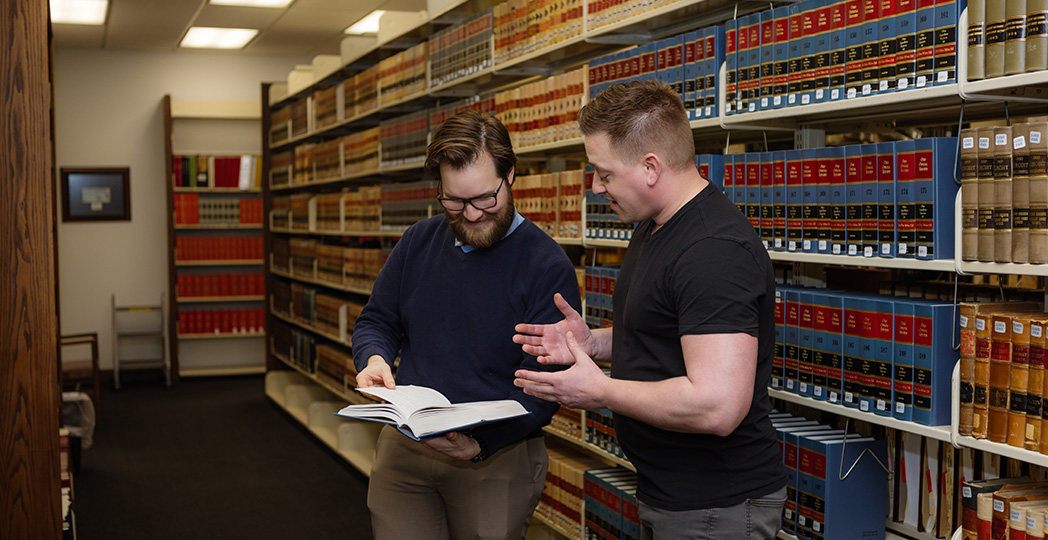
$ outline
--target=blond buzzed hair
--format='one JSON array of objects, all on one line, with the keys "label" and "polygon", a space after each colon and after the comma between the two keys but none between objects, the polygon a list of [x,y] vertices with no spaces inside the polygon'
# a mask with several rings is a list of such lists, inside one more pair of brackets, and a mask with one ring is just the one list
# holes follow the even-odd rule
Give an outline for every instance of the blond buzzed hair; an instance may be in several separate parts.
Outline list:
[{"label": "blond buzzed hair", "polygon": [[578,120],[583,136],[606,132],[615,151],[621,155],[624,162],[636,162],[649,152],[662,156],[669,168],[680,171],[695,167],[695,144],[687,114],[678,94],[666,83],[650,80],[615,84],[602,91],[580,110]]}]

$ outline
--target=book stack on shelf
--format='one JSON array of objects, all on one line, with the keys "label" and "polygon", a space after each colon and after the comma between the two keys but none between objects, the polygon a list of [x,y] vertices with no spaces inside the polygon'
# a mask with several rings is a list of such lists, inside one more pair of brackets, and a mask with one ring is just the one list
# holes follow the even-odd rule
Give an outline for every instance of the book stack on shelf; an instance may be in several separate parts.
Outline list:
[{"label": "book stack on shelf", "polygon": [[356,377],[357,373],[352,356],[340,348],[325,344],[320,344],[315,347],[316,361],[316,375],[319,382],[346,394],[356,387]]},{"label": "book stack on shelf", "polygon": [[610,326],[612,321],[612,296],[619,271],[619,266],[586,266],[585,271],[583,288],[584,312],[584,321],[592,328],[597,328]]},{"label": "book stack on shelf", "polygon": [[378,170],[380,156],[379,152],[381,135],[381,127],[376,127],[369,129],[365,129],[346,136],[342,140],[342,144],[344,159],[343,168],[345,175],[358,175],[365,172]]},{"label": "book stack on shelf", "polygon": [[638,502],[636,498],[637,478],[635,471],[619,468],[586,469],[584,476],[585,539],[624,539],[637,540],[641,538],[638,510]]},{"label": "book stack on shelf", "polygon": [[1041,0],[1033,0],[1006,2],[991,2],[984,0],[967,0],[968,20],[968,47],[967,66],[968,80],[979,80],[1048,69],[1048,30],[1045,19],[1048,6]]},{"label": "book stack on shelf", "polygon": [[379,98],[381,103],[394,103],[427,89],[426,70],[428,59],[427,41],[381,60],[378,64],[379,78]]},{"label": "book stack on shelf", "polygon": [[438,187],[438,182],[434,180],[419,180],[421,181],[384,185],[381,194],[381,230],[402,232],[417,221],[430,217],[442,211],[436,200]]},{"label": "book stack on shelf", "polygon": [[555,45],[561,42],[581,35],[583,28],[583,0],[570,0],[561,3],[551,4],[534,0],[511,0],[495,5],[493,13],[494,63],[501,64],[534,51]]},{"label": "book stack on shelf", "polygon": [[176,247],[175,252],[176,264],[212,261],[262,261],[264,251],[261,237],[236,237],[232,236],[210,237],[189,237],[181,236],[176,238]]},{"label": "book stack on shelf", "polygon": [[177,280],[179,295],[179,301],[195,297],[257,297],[261,298],[264,294],[264,275],[260,272],[245,272],[243,273],[203,274],[178,274]]},{"label": "book stack on shelf", "polygon": [[604,463],[580,450],[550,445],[547,449],[549,456],[549,462],[545,484],[535,512],[553,526],[567,534],[569,538],[583,539],[583,525],[584,481],[586,471],[606,467]]},{"label": "book stack on shelf", "polygon": [[334,125],[343,120],[340,116],[344,101],[344,97],[342,94],[343,88],[340,84],[326,88],[319,89],[314,93],[312,102],[313,108],[314,126],[318,129],[323,129]]},{"label": "book stack on shelf", "polygon": [[251,309],[180,309],[178,321],[178,332],[180,336],[198,337],[202,335],[219,336],[231,335],[250,336],[260,336],[264,334],[265,311],[259,307]]},{"label": "book stack on shelf", "polygon": [[223,188],[247,190],[258,190],[261,184],[261,169],[258,156],[250,155],[234,156],[212,155],[175,155],[172,159],[172,183],[177,188]]},{"label": "book stack on shelf", "polygon": [[270,332],[272,336],[270,345],[273,353],[283,361],[300,369],[306,373],[311,375],[316,373],[316,337],[312,333],[289,326],[281,322],[274,322],[270,327]]},{"label": "book stack on shelf", "polygon": [[493,34],[493,8],[489,8],[467,18],[461,23],[435,33],[429,40],[430,64],[430,88],[440,87],[491,67],[493,50],[492,38]]},{"label": "book stack on shelf", "polygon": [[519,212],[552,237],[579,238],[582,230],[581,217],[583,170],[578,169],[556,173],[517,176],[513,184],[514,202]]},{"label": "book stack on shelf", "polygon": [[587,93],[587,67],[583,66],[575,70],[499,93],[494,95],[496,115],[510,133],[513,147],[519,149],[582,137],[577,122],[577,116]]},{"label": "book stack on shelf", "polygon": [[380,167],[390,167],[422,164],[425,160],[428,143],[428,135],[430,131],[428,110],[424,110],[381,121],[380,126],[381,139],[380,143],[381,153]]},{"label": "book stack on shelf", "polygon": [[1002,126],[962,129],[959,173],[961,182],[962,248],[961,258],[966,261],[1042,264],[1048,263],[1048,138],[1048,123],[1038,122]]}]

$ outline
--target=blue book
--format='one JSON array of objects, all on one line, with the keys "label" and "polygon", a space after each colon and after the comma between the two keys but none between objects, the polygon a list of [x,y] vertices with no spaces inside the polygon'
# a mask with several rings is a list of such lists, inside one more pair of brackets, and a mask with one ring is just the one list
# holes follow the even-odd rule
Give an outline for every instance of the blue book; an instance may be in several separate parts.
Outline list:
[{"label": "blue book", "polygon": [[862,234],[862,257],[873,257],[877,255],[879,230],[877,185],[878,181],[877,154],[877,146],[873,144],[860,145],[862,156],[861,184],[862,212],[861,220]]},{"label": "blue book", "polygon": [[701,176],[715,185],[720,190],[724,192],[725,156],[717,154],[704,154],[696,156],[697,167]]},{"label": "blue book", "polygon": [[913,356],[914,306],[912,301],[899,299],[895,301],[894,328],[893,400],[894,404],[892,413],[895,418],[906,421],[912,421],[914,360]]},{"label": "blue book", "polygon": [[853,99],[862,95],[863,51],[863,30],[864,12],[862,2],[856,2],[848,1],[846,5],[845,22],[845,99]]},{"label": "blue book", "polygon": [[957,80],[956,70],[957,56],[957,26],[959,14],[963,11],[965,0],[951,0],[946,2],[936,1],[934,7],[936,25],[934,51],[934,85],[954,84]]},{"label": "blue book", "polygon": [[741,114],[748,111],[749,82],[749,63],[750,45],[749,41],[751,18],[750,16],[743,16],[738,19],[738,26],[736,38],[736,43],[737,83],[735,96],[735,108],[736,114]]},{"label": "blue book", "polygon": [[865,296],[859,300],[859,335],[858,339],[859,351],[859,361],[855,366],[858,378],[857,392],[853,396],[853,401],[857,401],[858,409],[864,412],[874,412],[874,388],[876,375],[875,364],[875,346],[877,317],[876,312],[877,307],[875,298],[871,296]]},{"label": "blue book", "polygon": [[874,301],[874,333],[871,340],[872,354],[870,369],[871,381],[870,388],[871,408],[874,413],[881,416],[892,416],[893,393],[894,329],[894,302],[888,297],[883,296]]},{"label": "blue book", "polygon": [[825,150],[828,156],[829,166],[829,207],[828,211],[830,235],[830,253],[839,255],[846,253],[847,237],[846,174],[846,162],[845,147],[830,147]]},{"label": "blue book", "polygon": [[585,314],[584,320],[589,328],[599,328],[599,311],[600,307],[599,288],[599,272],[595,266],[585,266],[584,286]]},{"label": "blue book", "polygon": [[798,538],[804,540],[823,540],[821,523],[814,517],[823,513],[822,504],[815,497],[816,477],[811,473],[824,465],[818,463],[819,457],[811,451],[811,446],[815,441],[852,440],[862,438],[858,433],[845,434],[843,429],[822,432],[806,433],[797,439],[797,455],[796,526],[793,534]]},{"label": "blue book", "polygon": [[883,504],[872,504],[868,501],[886,501],[888,477],[884,464],[889,463],[886,441],[866,437],[856,438],[803,439],[801,449],[802,455],[799,459],[811,464],[810,470],[800,469],[800,474],[811,474],[813,484],[813,506],[816,510],[812,517],[811,531],[820,531],[820,538],[835,539],[883,538],[885,534],[885,508]]},{"label": "blue book", "polygon": [[795,534],[797,530],[798,504],[798,495],[800,442],[806,436],[827,436],[840,437],[844,436],[844,431],[824,425],[810,426],[789,427],[778,430],[780,439],[783,445],[783,462],[787,478],[786,486],[787,490],[782,519],[782,531],[791,534]]},{"label": "blue book", "polygon": [[800,355],[799,350],[800,343],[799,298],[799,289],[789,288],[784,290],[785,306],[785,345],[784,368],[784,390],[793,393],[798,393],[798,372]]},{"label": "blue book", "polygon": [[896,77],[894,85],[897,90],[905,90],[912,89],[915,84],[916,58],[916,0],[899,0],[896,6],[895,24],[896,28]]},{"label": "blue book", "polygon": [[850,145],[844,147],[845,153],[845,169],[846,173],[845,182],[846,226],[846,253],[853,256],[862,254],[862,195],[862,145]]},{"label": "blue book", "polygon": [[864,17],[861,29],[862,35],[862,77],[861,96],[867,96],[877,94],[879,87],[879,23],[881,6],[879,0],[863,0]]},{"label": "blue book", "polygon": [[723,183],[725,196],[734,203],[734,159],[737,154],[725,154],[723,157],[723,171],[722,181]]},{"label": "blue book", "polygon": [[725,40],[725,55],[724,59],[725,69],[725,103],[724,107],[726,115],[731,115],[735,113],[735,102],[737,95],[737,86],[738,82],[737,71],[737,33],[738,19],[731,19],[726,21],[724,26]]},{"label": "blue book", "polygon": [[816,244],[815,249],[818,253],[831,253],[831,244],[830,240],[831,232],[830,210],[831,206],[830,190],[831,172],[831,148],[818,148],[811,150],[815,157],[814,173],[815,179],[815,240]]},{"label": "blue book", "polygon": [[802,76],[802,63],[803,59],[802,44],[804,36],[802,2],[797,2],[789,5],[788,34],[789,38],[787,50],[789,56],[788,67],[787,94],[787,106],[795,106],[800,104]]},{"label": "blue book", "polygon": [[747,207],[746,178],[747,170],[746,166],[748,153],[734,154],[733,169],[734,191],[735,189],[734,201],[736,206],[744,216],[747,216]]},{"label": "blue book", "polygon": [[785,150],[786,192],[785,208],[786,212],[786,237],[787,251],[800,251],[803,247],[803,212],[804,208],[803,193],[803,162],[804,150]]},{"label": "blue book", "polygon": [[896,144],[892,142],[876,143],[877,175],[877,181],[878,235],[877,239],[878,247],[877,253],[880,257],[893,258],[897,255],[897,222],[896,197],[897,193],[896,178]]},{"label": "blue book", "polygon": [[760,154],[755,152],[745,153],[746,197],[746,215],[757,234],[761,237],[761,197]]},{"label": "blue book", "polygon": [[623,526],[621,540],[641,540],[641,527],[639,518],[638,501],[636,496],[637,484],[637,480],[635,479],[628,481],[620,481],[621,485],[622,499],[621,497],[622,509]]},{"label": "blue book", "polygon": [[862,306],[863,296],[847,294],[842,297],[844,317],[842,360],[842,401],[845,406],[852,408],[859,408],[859,398],[862,392],[862,349],[861,344],[863,311]]},{"label": "blue book", "polygon": [[789,6],[781,6],[773,10],[774,25],[773,30],[773,44],[772,97],[771,104],[772,108],[780,108],[786,106],[788,90],[789,72]]},{"label": "blue book", "polygon": [[916,23],[915,28],[916,51],[915,60],[915,88],[921,88],[934,85],[934,57],[935,31],[936,27],[934,2],[918,3],[915,18]]},{"label": "blue book", "polygon": [[837,0],[831,4],[829,49],[830,51],[829,82],[828,92],[830,101],[845,99],[846,59],[846,39],[847,33],[846,12],[847,0]]},{"label": "blue book", "polygon": [[914,186],[916,191],[916,258],[921,259],[950,259],[954,257],[954,210],[955,200],[959,186],[953,181],[953,168],[957,158],[957,138],[924,138],[915,141],[915,161],[916,165]]},{"label": "blue book", "polygon": [[705,39],[706,80],[704,85],[705,91],[705,107],[703,113],[703,118],[710,118],[719,116],[718,80],[721,68],[725,63],[725,26],[713,26]]},{"label": "blue book", "polygon": [[774,50],[775,44],[774,35],[775,11],[770,9],[760,12],[760,34],[761,38],[759,55],[760,65],[759,110],[767,110],[773,107],[774,79]]},{"label": "blue book", "polygon": [[[657,58],[656,73],[655,77],[657,81],[663,82],[673,87],[674,83],[670,63],[671,49],[674,43],[673,38],[665,38],[656,42]],[[636,49],[631,49],[631,51],[636,51]]]},{"label": "blue book", "polygon": [[831,5],[834,0],[817,0],[814,27],[815,34],[813,48],[813,96],[812,101],[818,103],[829,101],[830,57],[832,33],[831,25],[832,11]]},{"label": "blue book", "polygon": [[825,347],[821,364],[825,369],[825,398],[820,398],[832,403],[841,403],[843,396],[842,388],[843,382],[843,359],[844,319],[843,296],[839,293],[827,293],[823,298],[825,314],[825,325],[823,330],[825,334]]},{"label": "blue book", "polygon": [[829,335],[828,326],[829,307],[828,303],[832,293],[815,290],[812,294],[813,313],[812,376],[812,385],[811,398],[825,402],[827,387],[827,369],[826,365]]},{"label": "blue book", "polygon": [[773,207],[772,218],[773,233],[772,250],[777,251],[786,251],[786,151],[774,151],[772,155],[772,203]]},{"label": "blue book", "polygon": [[879,15],[878,28],[878,93],[892,92],[896,90],[896,79],[897,75],[896,60],[898,42],[897,25],[897,1],[890,2],[880,2],[881,11]]},{"label": "blue book", "polygon": [[802,34],[799,53],[801,58],[800,67],[800,87],[798,97],[798,105],[807,105],[813,102],[814,91],[815,51],[817,6],[816,0],[803,0],[799,1],[801,13],[801,30]]},{"label": "blue book", "polygon": [[815,311],[813,293],[808,289],[802,289],[798,294],[798,385],[797,394],[807,397],[812,397],[814,346],[814,319]]},{"label": "blue book", "polygon": [[772,371],[769,384],[770,388],[781,390],[784,388],[784,375],[785,341],[786,332],[785,323],[785,291],[779,286],[775,292],[774,316],[775,320],[775,341]]},{"label": "blue book", "polygon": [[762,38],[761,25],[761,13],[754,13],[749,16],[749,40],[748,49],[749,53],[748,66],[748,80],[747,109],[750,113],[760,109],[761,69],[761,42]]},{"label": "blue book", "polygon": [[818,217],[817,178],[817,149],[803,149],[802,154],[802,225],[803,251],[813,253],[817,251]]},{"label": "blue book", "polygon": [[774,163],[772,152],[763,152],[759,154],[759,179],[760,237],[766,249],[771,249],[774,241],[774,203],[773,199]]},{"label": "blue book", "polygon": [[682,95],[684,106],[690,120],[698,120],[696,98],[698,75],[698,62],[697,51],[701,49],[702,40],[700,36],[706,31],[705,29],[684,34],[684,61],[683,95]]},{"label": "blue book", "polygon": [[916,250],[916,142],[911,139],[896,142],[896,189],[897,211],[897,256],[901,258],[916,258]]},{"label": "blue book", "polygon": [[958,325],[952,303],[916,302],[914,306],[914,326],[913,341],[914,375],[912,420],[922,425],[945,425],[951,422],[951,380],[953,369],[959,359],[959,353],[952,349],[952,330]]}]

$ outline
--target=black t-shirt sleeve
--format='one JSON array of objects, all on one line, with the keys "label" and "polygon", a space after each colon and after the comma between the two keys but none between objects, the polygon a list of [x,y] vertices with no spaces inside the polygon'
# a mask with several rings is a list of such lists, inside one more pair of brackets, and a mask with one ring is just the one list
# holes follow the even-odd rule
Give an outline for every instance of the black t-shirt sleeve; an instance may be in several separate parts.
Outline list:
[{"label": "black t-shirt sleeve", "polygon": [[679,264],[673,265],[676,270],[667,277],[671,281],[669,289],[677,295],[675,304],[679,311],[679,331],[681,335],[700,334],[745,333],[755,337],[759,337],[759,298],[764,293],[765,281],[761,268],[749,250],[733,240],[714,238],[706,238],[692,245],[681,253]]}]

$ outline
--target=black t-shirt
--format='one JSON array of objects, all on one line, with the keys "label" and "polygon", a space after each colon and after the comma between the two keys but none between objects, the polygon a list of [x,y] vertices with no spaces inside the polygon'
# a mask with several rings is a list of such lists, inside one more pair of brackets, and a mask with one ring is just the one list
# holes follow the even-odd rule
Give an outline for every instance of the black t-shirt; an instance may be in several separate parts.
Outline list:
[{"label": "black t-shirt", "polygon": [[680,340],[681,335],[733,333],[743,332],[758,338],[758,355],[751,410],[738,428],[727,437],[667,431],[616,413],[615,426],[621,445],[639,473],[638,498],[650,506],[671,511],[727,507],[771,493],[785,485],[785,474],[776,435],[768,417],[771,407],[767,391],[774,353],[774,277],[771,261],[749,221],[711,184],[689,202],[653,235],[654,222],[649,219],[639,224],[624,257],[613,296],[614,307],[612,376],[619,379],[654,381],[687,375]]}]

